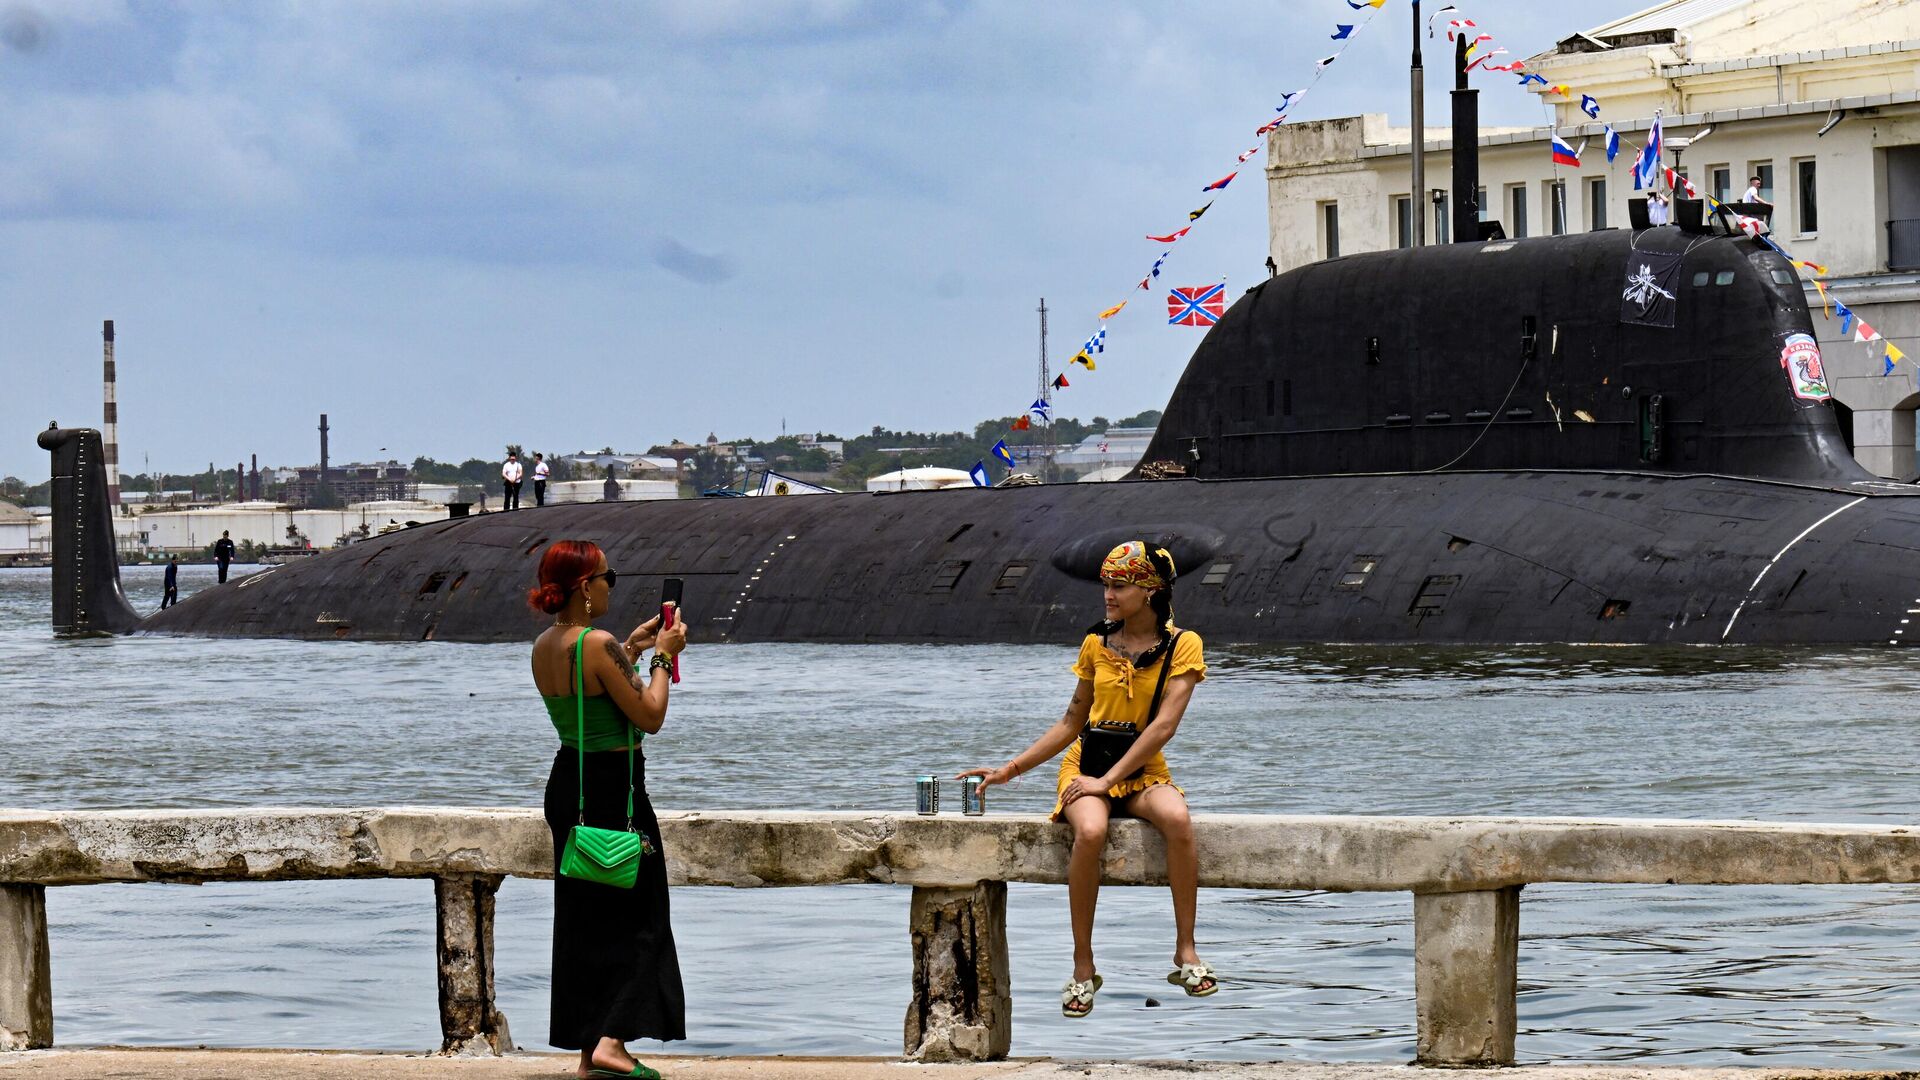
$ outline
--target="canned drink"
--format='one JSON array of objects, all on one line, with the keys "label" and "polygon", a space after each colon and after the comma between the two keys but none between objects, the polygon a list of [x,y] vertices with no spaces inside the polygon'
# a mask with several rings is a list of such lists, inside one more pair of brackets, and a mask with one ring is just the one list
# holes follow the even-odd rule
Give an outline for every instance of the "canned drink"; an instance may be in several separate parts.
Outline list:
[{"label": "canned drink", "polygon": [[966,776],[962,782],[962,814],[970,816],[984,816],[984,800],[982,778],[978,776]]},{"label": "canned drink", "polygon": [[917,802],[917,813],[921,815],[933,815],[939,813],[939,778],[931,774],[923,774],[917,778],[916,784]]}]

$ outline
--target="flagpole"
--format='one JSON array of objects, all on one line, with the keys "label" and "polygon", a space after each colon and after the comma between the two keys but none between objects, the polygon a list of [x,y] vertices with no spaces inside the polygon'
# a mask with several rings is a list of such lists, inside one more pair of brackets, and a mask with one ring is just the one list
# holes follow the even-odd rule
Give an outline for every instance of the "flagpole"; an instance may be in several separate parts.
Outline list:
[{"label": "flagpole", "polygon": [[1411,64],[1411,108],[1412,150],[1410,208],[1413,230],[1413,247],[1423,247],[1426,241],[1425,213],[1426,203],[1424,149],[1424,76],[1420,43],[1420,12],[1421,0],[1412,0],[1413,25]]}]

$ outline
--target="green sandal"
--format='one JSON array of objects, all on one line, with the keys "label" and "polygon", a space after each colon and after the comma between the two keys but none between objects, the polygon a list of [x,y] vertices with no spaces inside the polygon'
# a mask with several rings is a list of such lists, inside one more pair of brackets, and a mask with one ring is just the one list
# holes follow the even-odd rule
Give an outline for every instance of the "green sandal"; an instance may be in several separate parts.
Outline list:
[{"label": "green sandal", "polygon": [[630,1072],[616,1072],[611,1070],[595,1067],[589,1070],[588,1076],[594,1078],[634,1078],[634,1080],[662,1080],[662,1074],[644,1064],[636,1062],[635,1067]]}]

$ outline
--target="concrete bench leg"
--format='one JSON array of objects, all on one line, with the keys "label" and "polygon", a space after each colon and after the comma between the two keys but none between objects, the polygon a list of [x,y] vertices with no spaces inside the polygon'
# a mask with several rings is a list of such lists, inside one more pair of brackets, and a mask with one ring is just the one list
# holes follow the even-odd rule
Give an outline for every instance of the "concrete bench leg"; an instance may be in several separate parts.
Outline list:
[{"label": "concrete bench leg", "polygon": [[0,884],[0,1052],[50,1048],[54,1042],[49,947],[44,885]]},{"label": "concrete bench leg", "polygon": [[905,1055],[923,1061],[979,1061],[1004,1059],[1010,1051],[1011,1006],[1006,925],[1006,883],[985,881],[971,888],[913,888],[910,923],[913,952],[913,996],[905,1021]]},{"label": "concrete bench leg", "polygon": [[1499,890],[1415,895],[1417,1064],[1440,1066],[1484,1066],[1513,1064],[1515,1041],[1519,886]]},{"label": "concrete bench leg", "polygon": [[506,1021],[495,1005],[495,976],[493,958],[495,895],[502,878],[496,875],[461,875],[435,878],[439,1010],[443,1035],[442,1054],[465,1056],[499,1055],[514,1050]]}]

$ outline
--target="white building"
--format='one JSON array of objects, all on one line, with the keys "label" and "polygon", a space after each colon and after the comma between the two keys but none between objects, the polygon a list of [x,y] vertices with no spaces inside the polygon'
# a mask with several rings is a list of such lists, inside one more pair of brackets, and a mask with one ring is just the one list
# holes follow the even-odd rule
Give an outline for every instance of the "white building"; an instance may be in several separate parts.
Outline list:
[{"label": "white building", "polygon": [[[1826,266],[1832,292],[1905,352],[1920,354],[1920,154],[1920,4],[1865,0],[1675,0],[1566,38],[1552,50],[1527,59],[1527,69],[1572,90],[1567,97],[1548,93],[1563,140],[1587,144],[1579,169],[1552,165],[1548,128],[1483,128],[1479,141],[1480,213],[1514,238],[1628,225],[1633,145],[1607,164],[1602,124],[1579,111],[1581,94],[1593,95],[1625,144],[1643,142],[1655,111],[1661,110],[1670,150],[1708,127],[1712,132],[1666,157],[1704,193],[1738,202],[1750,176],[1761,176],[1763,197],[1774,204],[1773,238],[1799,258]],[[1410,244],[1415,209],[1429,215],[1428,242],[1450,240],[1451,127],[1425,130],[1427,193],[1410,193],[1411,134],[1378,114],[1285,125],[1269,137],[1270,256],[1282,270],[1323,258]],[[1915,408],[1920,402],[1912,369],[1881,377],[1880,348],[1842,339],[1839,319],[1822,320],[1811,286],[1808,295],[1842,425],[1861,464],[1877,474],[1905,479],[1915,473]],[[1520,92],[1515,75],[1472,75],[1483,99]],[[1435,49],[1428,76],[1451,88],[1451,49]],[[1428,115],[1448,123],[1445,93],[1429,93]]]},{"label": "white building", "polygon": [[33,542],[35,532],[33,515],[23,508],[10,502],[0,501],[0,559],[35,554],[36,550]]},{"label": "white building", "polygon": [[236,545],[249,541],[257,546],[309,546],[325,549],[342,540],[372,536],[388,525],[445,520],[450,515],[446,505],[409,501],[355,503],[339,510],[293,509],[274,503],[242,503],[184,511],[156,511],[131,518],[144,537],[144,549],[158,554],[201,552],[227,532]]},{"label": "white building", "polygon": [[1052,464],[1070,471],[1083,480],[1106,480],[1117,479],[1129,472],[1144,456],[1154,434],[1155,428],[1109,428],[1105,432],[1088,435],[1080,444],[1051,457]]}]

